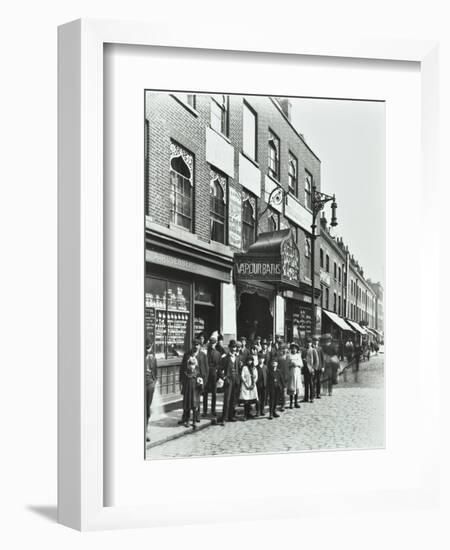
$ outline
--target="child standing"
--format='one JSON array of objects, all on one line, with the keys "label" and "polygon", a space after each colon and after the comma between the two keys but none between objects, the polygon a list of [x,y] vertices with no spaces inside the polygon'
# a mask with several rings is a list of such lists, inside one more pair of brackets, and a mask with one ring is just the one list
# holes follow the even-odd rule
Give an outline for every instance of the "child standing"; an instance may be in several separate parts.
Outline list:
[{"label": "child standing", "polygon": [[254,363],[253,357],[249,356],[242,368],[241,375],[241,381],[240,400],[244,405],[244,421],[248,419],[253,418],[250,413],[250,409],[251,405],[258,402],[258,395],[257,386],[258,374],[257,369]]},{"label": "child standing", "polygon": [[295,398],[295,408],[300,408],[298,401],[302,385],[302,379],[301,370],[303,366],[303,361],[300,352],[300,346],[296,343],[291,343],[290,348],[289,380],[287,387],[287,392],[290,397],[290,409],[293,409],[293,402]]}]

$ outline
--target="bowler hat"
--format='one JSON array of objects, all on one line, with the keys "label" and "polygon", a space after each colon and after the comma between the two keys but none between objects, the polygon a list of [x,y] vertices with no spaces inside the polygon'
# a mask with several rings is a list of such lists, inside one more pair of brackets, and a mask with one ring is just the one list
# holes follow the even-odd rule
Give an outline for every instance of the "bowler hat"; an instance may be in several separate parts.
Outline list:
[{"label": "bowler hat", "polygon": [[237,342],[234,340],[230,340],[228,346],[230,348],[237,347]]}]

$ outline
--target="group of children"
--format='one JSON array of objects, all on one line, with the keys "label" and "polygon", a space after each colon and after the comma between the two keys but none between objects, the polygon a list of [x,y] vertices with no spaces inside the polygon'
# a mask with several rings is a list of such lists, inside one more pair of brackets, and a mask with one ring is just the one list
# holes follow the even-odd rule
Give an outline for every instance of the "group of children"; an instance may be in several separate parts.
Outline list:
[{"label": "group of children", "polygon": [[193,429],[199,421],[200,407],[200,396],[203,395],[203,416],[207,416],[208,406],[208,395],[211,394],[211,416],[216,417],[216,395],[219,391],[224,393],[222,413],[218,421],[219,425],[237,420],[236,412],[238,405],[243,405],[243,421],[265,415],[267,406],[270,420],[281,416],[277,413],[285,410],[289,395],[289,409],[300,408],[300,397],[303,393],[303,402],[313,402],[314,398],[320,399],[323,375],[324,371],[326,375],[328,395],[332,394],[338,360],[325,352],[326,348],[319,344],[319,338],[309,341],[305,349],[301,349],[299,344],[295,342],[288,346],[279,338],[274,342],[268,342],[258,337],[247,348],[247,339],[243,337],[238,340],[230,340],[227,352],[216,335],[212,335],[207,343],[201,340],[194,340],[192,349],[184,355],[180,371],[180,381],[183,398],[183,416],[179,424],[189,425],[191,411]]}]

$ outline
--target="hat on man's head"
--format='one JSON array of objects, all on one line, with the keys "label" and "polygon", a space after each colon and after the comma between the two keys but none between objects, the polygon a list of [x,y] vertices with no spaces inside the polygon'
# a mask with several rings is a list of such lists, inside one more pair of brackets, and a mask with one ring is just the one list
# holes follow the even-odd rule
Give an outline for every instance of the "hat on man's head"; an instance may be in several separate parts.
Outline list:
[{"label": "hat on man's head", "polygon": [[268,344],[268,343],[267,339],[264,338],[261,342],[261,344]]},{"label": "hat on man's head", "polygon": [[237,347],[237,343],[236,340],[232,339],[234,340],[230,340],[228,346],[230,349],[234,347]]},{"label": "hat on man's head", "polygon": [[239,339],[239,341],[244,342],[242,341],[247,341],[247,338],[245,336],[241,336]]},{"label": "hat on man's head", "polygon": [[193,347],[194,346],[199,345],[201,345],[201,343],[200,339],[196,338],[194,338],[192,342]]}]

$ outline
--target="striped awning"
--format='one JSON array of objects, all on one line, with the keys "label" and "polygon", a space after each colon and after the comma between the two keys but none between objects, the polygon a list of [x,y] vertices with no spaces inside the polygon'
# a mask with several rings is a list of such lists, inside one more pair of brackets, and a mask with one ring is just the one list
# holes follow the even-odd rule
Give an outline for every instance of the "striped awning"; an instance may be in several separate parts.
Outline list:
[{"label": "striped awning", "polygon": [[363,335],[367,335],[367,334],[366,330],[357,323],[357,322],[349,320],[346,320],[347,323],[351,326],[358,332]]},{"label": "striped awning", "polygon": [[330,320],[342,330],[347,331],[354,332],[353,328],[347,324],[345,320],[338,316],[336,313],[323,309],[322,311],[327,315]]}]

